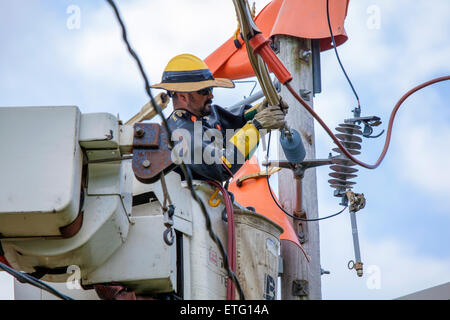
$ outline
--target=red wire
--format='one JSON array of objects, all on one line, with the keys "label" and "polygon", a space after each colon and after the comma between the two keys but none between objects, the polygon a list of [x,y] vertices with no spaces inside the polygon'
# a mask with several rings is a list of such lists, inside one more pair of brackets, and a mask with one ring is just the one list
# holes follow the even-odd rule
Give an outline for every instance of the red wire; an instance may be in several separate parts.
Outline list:
[{"label": "red wire", "polygon": [[0,263],[2,263],[11,268],[12,268],[12,267],[6,259],[6,257],[2,256],[0,256]]},{"label": "red wire", "polygon": [[232,177],[234,177],[234,175],[227,165],[223,162],[222,161],[222,165],[230,175]]},{"label": "red wire", "polygon": [[[228,222],[228,247],[227,245],[228,251],[227,255],[232,272],[235,273],[236,271],[237,260],[236,255],[236,241],[235,237],[234,214],[233,205],[229,193],[223,187],[222,185],[214,181],[207,180],[207,182],[212,185],[219,189],[222,194],[224,199]],[[232,280],[229,277],[227,280],[227,300],[235,300],[235,286]]]},{"label": "red wire", "polygon": [[291,93],[307,110],[320,124],[325,130],[342,152],[351,160],[357,164],[368,169],[373,169],[377,168],[384,158],[387,152],[390,142],[394,119],[397,112],[400,107],[407,98],[414,93],[432,84],[443,81],[450,80],[450,76],[445,76],[436,78],[421,84],[415,87],[402,96],[395,106],[391,114],[390,118],[384,147],[380,156],[374,165],[367,164],[357,159],[351,155],[338,139],[314,110],[299,96],[289,83],[284,84]]}]

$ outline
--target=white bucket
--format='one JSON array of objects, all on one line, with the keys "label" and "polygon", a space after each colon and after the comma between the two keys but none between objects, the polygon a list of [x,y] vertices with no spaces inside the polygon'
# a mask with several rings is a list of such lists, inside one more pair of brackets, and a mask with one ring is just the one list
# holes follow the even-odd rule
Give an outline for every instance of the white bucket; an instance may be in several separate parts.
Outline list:
[{"label": "white bucket", "polygon": [[[235,209],[234,212],[236,236],[237,266],[237,275],[241,286],[247,300],[274,300],[277,296],[277,286],[280,240],[280,236],[283,230],[280,226],[262,215],[246,210]],[[236,294],[237,299],[240,296]]]},{"label": "white bucket", "polygon": [[[257,213],[234,206],[234,214],[236,243],[237,267],[236,274],[247,300],[275,299],[277,295],[278,261],[280,244],[280,236],[283,230],[280,226],[267,218]],[[190,239],[191,299],[196,300],[226,300],[227,273],[224,267],[223,259],[217,246],[210,237],[206,227],[205,219],[196,201],[192,199],[192,235]],[[225,250],[227,250],[227,225],[222,219],[223,199],[219,194],[218,198],[222,200],[220,205],[216,207],[209,206],[208,201],[215,189],[205,184],[196,184],[198,195],[206,205],[213,229],[223,244]],[[236,291],[236,299],[239,299],[239,293]]]}]

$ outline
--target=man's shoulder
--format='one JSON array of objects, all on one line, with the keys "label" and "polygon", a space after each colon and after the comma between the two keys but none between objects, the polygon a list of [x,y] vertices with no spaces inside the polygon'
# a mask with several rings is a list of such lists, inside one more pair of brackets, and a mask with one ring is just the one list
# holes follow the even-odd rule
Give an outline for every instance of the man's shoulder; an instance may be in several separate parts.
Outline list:
[{"label": "man's shoulder", "polygon": [[187,119],[190,113],[186,110],[182,109],[178,109],[173,111],[170,117],[171,118],[175,121],[178,121],[180,119]]},{"label": "man's shoulder", "polygon": [[193,121],[194,120],[190,119],[193,115],[188,111],[183,109],[177,109],[179,110],[174,110],[171,115],[167,118],[168,123],[170,128],[173,129],[185,127],[189,127],[192,125]]},{"label": "man's shoulder", "polygon": [[222,128],[227,129],[237,129],[242,127],[245,123],[243,113],[245,110],[243,107],[238,110],[234,110],[231,113],[230,110],[224,108],[217,105],[212,105],[211,110],[212,111],[210,117],[209,122],[214,128],[218,122]]}]

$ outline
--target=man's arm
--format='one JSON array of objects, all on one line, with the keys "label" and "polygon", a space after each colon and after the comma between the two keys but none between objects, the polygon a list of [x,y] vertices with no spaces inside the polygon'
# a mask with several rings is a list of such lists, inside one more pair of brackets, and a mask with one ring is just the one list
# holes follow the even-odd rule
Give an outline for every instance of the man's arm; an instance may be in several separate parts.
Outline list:
[{"label": "man's arm", "polygon": [[235,171],[230,170],[230,168],[224,165],[224,161],[222,155],[224,154],[223,145],[223,137],[221,131],[209,128],[203,126],[201,121],[191,121],[188,119],[181,119],[169,118],[169,124],[172,130],[172,139],[175,143],[172,158],[175,164],[177,159],[181,159],[190,171],[194,178],[201,178],[219,181],[224,181],[230,178]]}]

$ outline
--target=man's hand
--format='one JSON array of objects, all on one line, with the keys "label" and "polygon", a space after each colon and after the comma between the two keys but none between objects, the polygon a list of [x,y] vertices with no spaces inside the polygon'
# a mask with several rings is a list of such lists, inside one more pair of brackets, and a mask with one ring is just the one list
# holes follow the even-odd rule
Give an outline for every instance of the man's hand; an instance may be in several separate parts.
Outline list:
[{"label": "man's hand", "polygon": [[[257,111],[260,112],[268,107],[268,102],[266,98],[264,98],[262,102],[258,105],[257,106]],[[286,114],[289,108],[288,104],[280,97],[280,101],[279,106],[284,113],[285,114]]]},{"label": "man's hand", "polygon": [[284,114],[287,114],[289,107],[289,106],[280,96],[280,107]]},{"label": "man's hand", "polygon": [[284,120],[285,114],[281,110],[279,106],[269,106],[257,113],[253,119],[252,122],[257,129],[277,129],[283,127],[285,124],[285,118]]},{"label": "man's hand", "polygon": [[[257,113],[259,113],[264,110],[268,108],[268,103],[266,98],[264,98],[263,101],[257,104],[249,109],[245,111],[244,115],[245,121],[249,121],[253,119]],[[285,115],[287,112],[289,107],[288,104],[283,101],[281,97],[280,98],[278,106],[283,112]]]}]

